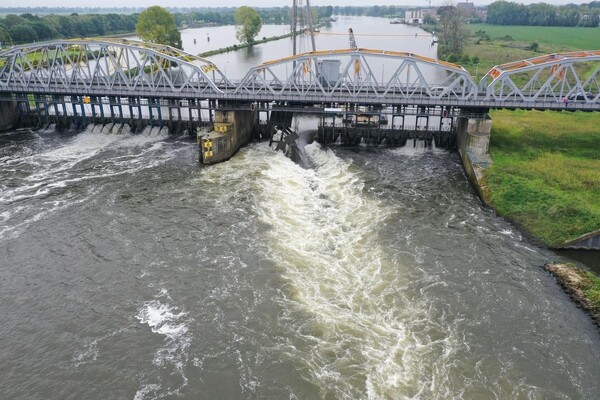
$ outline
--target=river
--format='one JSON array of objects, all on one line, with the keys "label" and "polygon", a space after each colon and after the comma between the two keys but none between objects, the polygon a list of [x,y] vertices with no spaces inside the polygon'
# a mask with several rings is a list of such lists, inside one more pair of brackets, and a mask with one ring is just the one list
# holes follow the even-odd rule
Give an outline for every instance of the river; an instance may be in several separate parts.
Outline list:
[{"label": "river", "polygon": [[[198,165],[196,145],[188,139],[154,131],[136,135],[26,129],[0,134],[0,312],[4,319],[0,329],[0,398],[10,399],[454,399],[599,399],[600,335],[588,316],[575,306],[541,265],[558,257],[526,241],[513,226],[482,205],[466,179],[457,153],[421,148],[321,147],[317,142],[306,146],[307,165],[299,165],[260,142],[244,148],[231,161],[206,168]],[[337,23],[352,22],[355,32],[367,31],[372,24],[384,27],[384,19],[340,18]],[[269,49],[273,42],[253,51],[278,56]],[[414,29],[393,24],[385,29]]]}]

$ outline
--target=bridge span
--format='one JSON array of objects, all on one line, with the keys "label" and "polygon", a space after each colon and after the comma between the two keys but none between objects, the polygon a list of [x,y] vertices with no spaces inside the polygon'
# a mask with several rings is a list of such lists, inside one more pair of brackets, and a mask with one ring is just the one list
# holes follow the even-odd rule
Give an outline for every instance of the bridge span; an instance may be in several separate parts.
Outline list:
[{"label": "bridge span", "polygon": [[[514,108],[563,109],[565,97],[572,109],[600,111],[600,50],[545,55],[495,66],[478,83],[459,65],[410,53],[368,49],[345,49],[311,52],[267,62],[254,67],[239,81],[230,80],[218,66],[210,61],[167,46],[121,39],[111,40],[61,40],[15,47],[0,53],[0,93],[4,96],[24,94],[31,95],[51,95],[133,97],[176,99],[205,99],[238,102],[294,102],[315,104],[330,103],[442,106],[477,108]],[[387,74],[379,73],[384,67]]]},{"label": "bridge span", "polygon": [[[290,113],[321,114],[320,132],[324,141],[342,137],[352,141],[367,138],[377,141],[404,142],[407,137],[422,137],[424,132],[453,133],[457,128],[487,138],[491,124],[487,115],[489,108],[600,111],[600,50],[583,51],[545,55],[495,66],[478,82],[460,65],[405,52],[357,48],[309,52],[266,62],[251,68],[239,81],[228,78],[218,66],[210,61],[167,46],[121,39],[79,39],[52,41],[14,47],[0,53],[0,120],[8,120],[17,115],[24,123],[41,125],[53,122],[83,126],[89,123],[129,123],[135,131],[146,125],[197,132],[200,127],[208,125],[221,135],[201,145],[203,161],[212,157],[218,148],[217,139],[229,143],[223,159],[231,155],[253,135],[272,136],[275,126],[280,127],[280,134],[291,123]],[[483,155],[487,151],[487,141],[476,139]],[[392,121],[381,128],[380,122],[388,120]],[[384,128],[385,134],[371,132]]]}]

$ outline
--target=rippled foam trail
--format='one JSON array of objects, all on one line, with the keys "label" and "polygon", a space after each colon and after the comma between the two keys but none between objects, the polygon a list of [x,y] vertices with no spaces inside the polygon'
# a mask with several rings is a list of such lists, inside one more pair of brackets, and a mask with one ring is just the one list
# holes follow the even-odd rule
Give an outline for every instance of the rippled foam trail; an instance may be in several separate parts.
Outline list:
[{"label": "rippled foam trail", "polygon": [[409,266],[397,265],[378,243],[378,230],[390,216],[383,205],[363,191],[364,183],[349,161],[341,160],[332,151],[313,144],[306,147],[315,169],[303,169],[284,157],[273,157],[261,181],[263,197],[259,209],[260,218],[270,226],[268,256],[278,267],[287,283],[284,302],[286,312],[280,324],[290,326],[290,336],[293,340],[281,346],[280,350],[301,367],[304,378],[317,385],[324,397],[347,398],[379,398],[442,394],[446,367],[456,344],[449,327],[436,326],[428,320],[426,310],[417,302],[405,297],[402,288],[408,285]]},{"label": "rippled foam trail", "polygon": [[[89,125],[85,130],[73,136],[51,131],[31,132],[30,146],[39,149],[31,154],[24,156],[18,153],[2,159],[5,170],[14,171],[9,180],[0,184],[0,237],[16,234],[30,223],[37,221],[51,212],[80,203],[94,195],[98,189],[95,185],[84,182],[122,174],[130,174],[143,169],[151,168],[169,159],[174,156],[160,151],[167,133],[163,130],[150,130],[144,135],[131,135],[127,125],[121,126],[120,134],[105,133],[99,130],[99,126]],[[47,142],[49,137],[53,137],[54,141]]]}]

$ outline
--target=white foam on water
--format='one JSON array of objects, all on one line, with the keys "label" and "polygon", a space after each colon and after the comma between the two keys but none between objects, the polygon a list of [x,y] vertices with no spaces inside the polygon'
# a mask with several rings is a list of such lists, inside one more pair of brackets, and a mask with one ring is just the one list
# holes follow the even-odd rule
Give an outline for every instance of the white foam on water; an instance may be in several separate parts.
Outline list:
[{"label": "white foam on water", "polygon": [[178,322],[187,315],[183,311],[177,312],[172,307],[167,304],[163,304],[158,300],[154,300],[145,304],[136,317],[140,322],[149,326],[153,332],[164,335],[169,339],[174,340],[181,338],[185,338],[188,329],[185,323]]},{"label": "white foam on water", "polygon": [[162,385],[158,384],[148,384],[146,385],[145,385],[137,391],[135,395],[134,400],[138,400],[153,399],[158,398],[155,396],[150,396],[150,395],[159,391]]},{"label": "white foam on water", "polygon": [[124,124],[122,127],[121,131],[119,133],[126,135],[131,135],[132,133],[131,128],[128,124]]},{"label": "white foam on water", "polygon": [[306,379],[320,386],[323,392],[334,398],[426,398],[443,396],[447,368],[458,344],[452,327],[429,319],[427,310],[417,301],[406,298],[401,288],[411,285],[403,271],[410,267],[395,264],[378,243],[377,232],[388,216],[388,211],[375,199],[369,197],[363,187],[364,183],[350,163],[339,158],[330,150],[325,150],[315,143],[306,147],[309,156],[316,167],[312,170],[302,169],[280,154],[269,155],[268,163],[259,182],[261,197],[257,203],[257,211],[261,220],[270,227],[268,256],[277,266],[286,283],[284,305],[286,313],[281,320],[282,325],[291,325],[294,338],[278,349],[309,373]]},{"label": "white foam on water", "polygon": [[393,154],[402,156],[417,157],[421,156],[426,153],[434,153],[439,154],[448,152],[442,148],[437,148],[434,141],[431,142],[431,148],[427,145],[425,140],[417,140],[415,144],[414,139],[407,139],[405,146],[389,150]]},{"label": "white foam on water", "polygon": [[99,337],[92,339],[86,341],[83,351],[77,353],[73,358],[74,367],[79,367],[96,361],[100,353],[99,346],[104,340],[111,338],[128,330],[130,328],[122,328]]},{"label": "white foam on water", "polygon": [[68,142],[64,145],[41,154],[39,155],[49,160],[73,160],[78,161],[92,157],[100,151],[119,139],[117,136],[94,133],[86,129],[86,130],[76,135]]},{"label": "white foam on water", "polygon": [[[11,205],[2,215],[2,223],[0,227],[0,237],[16,237],[30,224],[40,220],[54,212],[85,201],[95,194],[99,189],[93,185],[83,190],[79,188],[76,196],[63,189],[79,182],[94,180],[125,174],[134,174],[142,170],[158,166],[177,156],[178,149],[165,149],[164,136],[116,135],[95,132],[96,126],[89,125],[84,131],[65,141],[62,145],[40,153],[12,158],[5,163],[5,171],[12,168],[15,172],[15,186],[2,186],[0,193],[0,204]],[[61,199],[53,198],[43,201],[49,196],[59,188]],[[36,205],[26,205],[27,201],[35,198],[43,200]],[[98,163],[92,159],[103,152],[107,155]],[[28,170],[27,175],[21,173]]]},{"label": "white foam on water", "polygon": [[188,351],[193,337],[189,330],[190,318],[186,312],[168,303],[173,301],[164,287],[154,299],[145,303],[138,311],[136,317],[141,323],[149,326],[152,332],[163,336],[163,346],[156,350],[153,362],[156,367],[169,371],[169,375],[177,374],[179,378],[179,386],[175,388],[165,388],[161,391],[161,384],[156,382],[144,383],[134,397],[142,399],[149,395],[154,394],[151,398],[171,396],[179,394],[180,390],[187,385],[188,379],[184,373],[184,368],[188,362],[189,356]]},{"label": "white foam on water", "polygon": [[0,226],[0,239],[11,238],[16,238],[33,223],[39,221],[53,213],[82,203],[92,196],[95,190],[91,190],[87,196],[76,200],[72,199],[61,202],[46,202],[42,204],[42,207],[36,207],[32,215],[27,217],[20,222],[15,224],[10,225],[10,219],[22,213],[26,213],[30,212],[31,208],[30,206],[20,206],[11,208],[11,212],[8,212],[7,217]]},{"label": "white foam on water", "polygon": [[107,133],[105,134],[111,133],[112,129],[114,125],[113,123],[107,123],[109,124],[104,125],[101,130],[100,132],[103,133]]}]

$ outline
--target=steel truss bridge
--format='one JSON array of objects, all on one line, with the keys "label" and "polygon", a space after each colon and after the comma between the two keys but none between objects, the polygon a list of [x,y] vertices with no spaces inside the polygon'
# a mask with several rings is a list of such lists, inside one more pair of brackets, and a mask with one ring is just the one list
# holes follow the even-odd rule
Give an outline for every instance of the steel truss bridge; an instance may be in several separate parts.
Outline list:
[{"label": "steel truss bridge", "polygon": [[82,40],[53,41],[15,47],[0,53],[0,97],[22,100],[25,95],[47,97],[72,96],[82,102],[91,98],[117,98],[142,99],[149,103],[166,100],[170,102],[208,100],[220,104],[245,104],[250,107],[271,102],[298,106],[313,105],[365,105],[448,107],[473,110],[486,110],[490,108],[557,110],[562,109],[600,111],[600,50],[551,54],[495,66],[477,83],[464,68],[458,65],[409,53],[367,49],[348,49],[310,52],[263,63],[250,69],[240,81],[229,80],[219,67],[210,61],[167,46],[124,40]]}]

